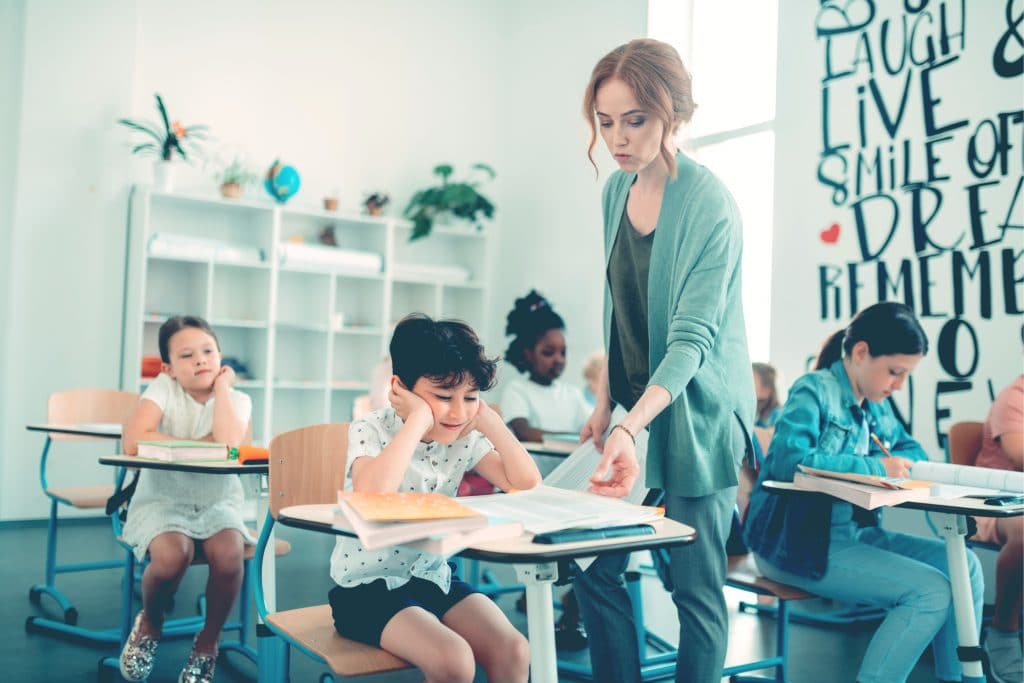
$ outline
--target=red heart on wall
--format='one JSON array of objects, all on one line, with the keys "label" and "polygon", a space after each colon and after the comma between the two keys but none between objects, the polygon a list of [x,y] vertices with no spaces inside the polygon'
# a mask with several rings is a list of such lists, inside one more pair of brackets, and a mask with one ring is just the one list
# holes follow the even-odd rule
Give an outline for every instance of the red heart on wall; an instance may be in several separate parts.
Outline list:
[{"label": "red heart on wall", "polygon": [[821,231],[819,234],[821,241],[827,244],[833,244],[838,241],[840,233],[840,227],[838,223],[833,223],[826,229]]}]

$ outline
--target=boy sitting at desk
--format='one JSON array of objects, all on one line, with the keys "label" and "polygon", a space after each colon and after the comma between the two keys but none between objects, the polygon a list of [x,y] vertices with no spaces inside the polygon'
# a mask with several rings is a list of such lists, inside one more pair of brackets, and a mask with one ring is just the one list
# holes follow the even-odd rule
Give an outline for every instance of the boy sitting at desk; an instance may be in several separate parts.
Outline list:
[{"label": "boy sitting at desk", "polygon": [[[468,325],[455,321],[438,321],[415,313],[400,321],[389,344],[394,373],[388,398],[392,407],[374,411],[352,423],[349,433],[346,481],[353,491],[369,492],[438,492],[453,497],[465,471],[472,468],[500,489],[529,489],[540,483],[541,477],[531,457],[495,413],[478,395],[493,386],[497,361],[487,358],[476,334]],[[342,636],[385,649],[418,667],[428,680],[472,681],[478,661],[487,672],[488,681],[526,683],[529,669],[529,644],[492,601],[452,574],[452,567],[442,557],[400,547],[367,552],[355,538],[339,537],[331,558],[331,577],[338,585],[328,594],[336,629]]]}]

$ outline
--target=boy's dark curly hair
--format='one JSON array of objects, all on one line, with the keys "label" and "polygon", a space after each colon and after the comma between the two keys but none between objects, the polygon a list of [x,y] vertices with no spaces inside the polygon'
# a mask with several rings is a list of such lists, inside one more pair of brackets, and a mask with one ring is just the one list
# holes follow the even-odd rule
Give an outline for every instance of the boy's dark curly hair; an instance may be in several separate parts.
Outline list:
[{"label": "boy's dark curly hair", "polygon": [[539,339],[550,329],[565,329],[564,321],[551,307],[550,302],[532,288],[528,295],[516,300],[513,310],[508,314],[505,334],[515,336],[504,354],[504,359],[524,374],[530,371],[523,351],[534,347]]},{"label": "boy's dark curly hair", "polygon": [[488,358],[476,333],[468,324],[455,320],[434,320],[420,312],[404,317],[395,328],[390,344],[390,353],[394,375],[398,376],[407,389],[411,390],[419,378],[426,377],[447,389],[457,387],[469,376],[477,389],[484,391],[491,389],[495,383],[497,360]]}]

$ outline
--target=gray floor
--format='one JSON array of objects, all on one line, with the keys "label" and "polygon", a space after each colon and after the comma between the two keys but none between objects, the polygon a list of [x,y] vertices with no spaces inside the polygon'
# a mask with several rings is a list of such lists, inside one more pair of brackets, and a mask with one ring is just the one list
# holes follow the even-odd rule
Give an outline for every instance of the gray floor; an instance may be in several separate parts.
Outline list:
[{"label": "gray floor", "polygon": [[[0,543],[7,558],[0,566],[0,680],[14,682],[97,680],[97,661],[114,651],[25,632],[24,620],[32,614],[53,614],[53,605],[46,597],[39,608],[29,604],[28,586],[42,579],[46,528],[1,526]],[[797,683],[854,682],[859,661],[873,631],[872,624],[840,628],[793,625],[790,631],[790,682]],[[323,603],[331,583],[326,568],[333,540],[320,534],[282,529],[279,536],[293,542],[293,553],[278,560],[278,607],[287,608]],[[118,604],[119,570],[59,575],[58,584],[73,600],[80,612],[79,625],[104,629],[116,623]],[[66,562],[121,556],[106,520],[74,523],[61,532],[60,558]],[[774,619],[732,611],[728,664],[744,662],[774,649]],[[649,627],[667,640],[675,641],[675,619],[670,600],[654,578],[645,578],[643,587]],[[152,683],[176,681],[190,642],[182,639],[161,644]],[[174,615],[189,615],[195,609],[196,599],[205,582],[205,568],[197,567],[189,572],[178,595]],[[256,672],[254,664],[235,654],[220,659],[217,681],[254,681]],[[324,670],[299,653],[292,657],[291,672],[293,681],[313,681]],[[909,680],[913,683],[934,682],[931,657],[927,652]],[[516,625],[525,632],[525,617],[514,609],[515,596],[502,596],[498,601]],[[390,682],[422,680],[405,672],[387,676],[359,680]],[[729,590],[730,605],[751,596]],[[510,578],[506,568],[496,567],[500,578]]]}]

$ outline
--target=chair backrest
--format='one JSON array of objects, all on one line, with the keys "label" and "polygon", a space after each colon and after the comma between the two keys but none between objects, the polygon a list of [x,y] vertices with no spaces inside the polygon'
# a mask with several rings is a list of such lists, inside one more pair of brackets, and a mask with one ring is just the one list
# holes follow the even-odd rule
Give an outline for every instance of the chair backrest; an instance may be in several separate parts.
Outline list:
[{"label": "chair backrest", "polygon": [[965,465],[974,465],[982,446],[983,423],[972,421],[965,421],[952,424],[948,434],[948,441],[949,459],[952,464]]},{"label": "chair backrest", "polygon": [[[47,422],[53,424],[114,423],[123,424],[131,415],[139,401],[139,393],[108,389],[84,388],[58,392],[50,395],[48,401]],[[94,438],[72,435],[51,433],[50,437],[55,440],[88,440]]]},{"label": "chair backrest", "polygon": [[349,423],[333,423],[309,426],[277,435],[269,443],[269,509],[276,520],[280,509],[293,505],[334,503],[337,499],[337,493],[344,485]]}]

